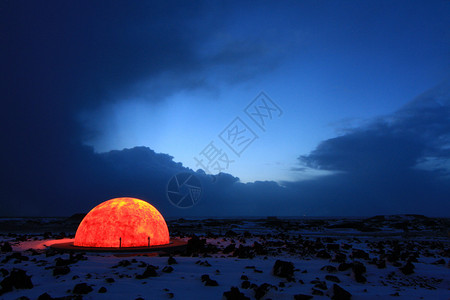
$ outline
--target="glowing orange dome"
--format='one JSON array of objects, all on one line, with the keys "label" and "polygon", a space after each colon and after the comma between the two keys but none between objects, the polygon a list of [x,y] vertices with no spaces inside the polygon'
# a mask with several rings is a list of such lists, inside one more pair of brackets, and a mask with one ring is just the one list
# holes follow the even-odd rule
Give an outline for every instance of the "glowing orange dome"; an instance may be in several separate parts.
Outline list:
[{"label": "glowing orange dome", "polygon": [[168,228],[164,219],[157,209],[145,201],[133,198],[116,198],[104,202],[93,208],[84,218],[80,224],[75,235],[74,246],[93,247],[142,247],[168,244],[170,240]]}]

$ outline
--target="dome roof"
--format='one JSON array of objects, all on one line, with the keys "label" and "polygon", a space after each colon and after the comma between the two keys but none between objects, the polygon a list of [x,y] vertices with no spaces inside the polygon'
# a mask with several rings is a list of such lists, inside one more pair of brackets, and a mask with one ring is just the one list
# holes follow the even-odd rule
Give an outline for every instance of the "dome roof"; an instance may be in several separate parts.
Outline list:
[{"label": "dome roof", "polygon": [[104,202],[96,206],[86,215],[80,224],[75,235],[74,246],[93,247],[142,247],[168,244],[170,240],[168,228],[166,223],[163,217],[158,210],[147,202],[134,198],[115,198]]}]

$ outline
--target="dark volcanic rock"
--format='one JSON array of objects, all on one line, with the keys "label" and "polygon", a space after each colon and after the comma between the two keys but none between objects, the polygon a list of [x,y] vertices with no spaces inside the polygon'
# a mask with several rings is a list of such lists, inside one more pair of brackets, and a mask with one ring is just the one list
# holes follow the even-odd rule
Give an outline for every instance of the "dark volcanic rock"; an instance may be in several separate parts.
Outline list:
[{"label": "dark volcanic rock", "polygon": [[136,275],[136,279],[143,279],[151,277],[157,277],[158,275],[154,266],[150,265],[148,265],[142,275],[140,274]]},{"label": "dark volcanic rock", "polygon": [[235,248],[235,244],[231,244],[227,246],[226,246],[222,252],[225,254],[228,254],[234,251],[236,247]]},{"label": "dark volcanic rock", "polygon": [[0,283],[1,288],[0,291],[0,295],[6,292],[12,291],[13,288],[20,289],[29,289],[33,288],[33,285],[31,280],[31,276],[28,276],[24,270],[17,269],[13,269],[8,277],[4,278]]},{"label": "dark volcanic rock", "polygon": [[205,281],[210,279],[210,276],[208,274],[204,274],[202,275],[201,276],[201,281],[204,282],[205,282]]},{"label": "dark volcanic rock", "polygon": [[212,280],[209,275],[205,274],[201,276],[201,281],[205,283],[203,284],[206,286],[218,286],[218,284],[216,280]]},{"label": "dark volcanic rock", "polygon": [[169,265],[176,264],[177,264],[177,262],[171,255],[168,259],[168,263]]},{"label": "dark volcanic rock", "polygon": [[249,246],[243,246],[242,244],[234,251],[233,256],[235,257],[242,258],[240,259],[252,258],[255,256],[253,248]]},{"label": "dark volcanic rock", "polygon": [[353,274],[355,281],[357,281],[359,283],[365,283],[367,281],[366,277],[361,274],[360,274],[354,273],[356,274]]},{"label": "dark volcanic rock", "polygon": [[399,268],[402,273],[406,275],[409,275],[414,273],[414,269],[415,267],[411,262],[407,262],[404,266]]},{"label": "dark volcanic rock", "polygon": [[250,298],[246,297],[242,292],[241,293],[237,287],[231,287],[230,291],[227,291],[223,293],[223,297],[227,300],[250,300]]},{"label": "dark volcanic rock", "polygon": [[255,299],[259,300],[260,299],[265,296],[268,291],[268,290],[273,286],[267,283],[263,283],[255,289]]},{"label": "dark volcanic rock", "polygon": [[15,252],[10,255],[6,256],[2,261],[2,263],[7,263],[9,260],[14,259],[18,260],[19,262],[24,261],[28,261],[29,259],[28,257],[23,255],[19,252]]},{"label": "dark volcanic rock", "polygon": [[322,290],[327,290],[327,287],[328,289],[326,282],[324,281],[316,280],[312,282],[316,282],[315,283],[314,287]]},{"label": "dark volcanic rock", "polygon": [[131,262],[128,260],[120,260],[118,264],[112,267],[113,268],[122,267],[126,267],[131,265]]},{"label": "dark volcanic rock", "polygon": [[360,262],[359,262],[356,261],[352,263],[352,271],[356,274],[362,274],[366,272],[366,267]]},{"label": "dark volcanic rock", "polygon": [[274,265],[272,271],[273,275],[284,278],[292,278],[294,274],[294,264],[291,262],[277,260]]},{"label": "dark volcanic rock", "polygon": [[61,275],[65,275],[69,273],[70,272],[70,268],[67,266],[56,266],[53,270],[53,276]]},{"label": "dark volcanic rock", "polygon": [[187,243],[186,250],[187,254],[189,255],[201,252],[204,252],[206,243],[206,239],[200,239],[198,236],[194,235],[193,235],[191,239],[189,239]]},{"label": "dark volcanic rock", "polygon": [[219,285],[217,281],[212,279],[207,279],[205,282],[205,286],[217,286]]},{"label": "dark volcanic rock", "polygon": [[335,262],[342,263],[346,261],[347,257],[345,254],[341,253],[336,253],[331,260],[333,262]]},{"label": "dark volcanic rock", "polygon": [[313,295],[322,296],[324,295],[324,292],[320,290],[312,288],[312,293]]},{"label": "dark volcanic rock", "polygon": [[251,283],[247,280],[244,280],[241,284],[241,288],[246,289],[250,288]]},{"label": "dark volcanic rock", "polygon": [[363,250],[357,249],[352,249],[352,252],[351,257],[354,259],[361,259],[368,260],[369,258],[369,254]]},{"label": "dark volcanic rock", "polygon": [[105,287],[101,287],[98,291],[98,293],[106,293],[107,291],[107,289]]},{"label": "dark volcanic rock", "polygon": [[365,283],[366,281],[366,279],[362,274],[366,272],[366,267],[361,263],[356,261],[352,263],[352,270],[353,276],[356,281],[360,283]]},{"label": "dark volcanic rock", "polygon": [[346,262],[342,263],[338,266],[338,271],[345,271],[351,268],[352,266],[352,264],[350,263],[344,263]]},{"label": "dark volcanic rock", "polygon": [[173,267],[169,266],[165,266],[162,270],[162,272],[167,273],[171,273],[174,269]]},{"label": "dark volcanic rock", "polygon": [[12,248],[9,242],[5,242],[1,244],[0,248],[1,252],[11,252],[12,250]]},{"label": "dark volcanic rock", "polygon": [[52,298],[48,293],[44,293],[40,295],[37,299],[38,300],[52,300],[55,298]]},{"label": "dark volcanic rock", "polygon": [[73,293],[76,294],[87,294],[93,291],[93,288],[85,283],[80,283],[74,286]]},{"label": "dark volcanic rock", "polygon": [[313,299],[313,296],[309,295],[301,294],[296,294],[298,295],[294,295],[294,300],[308,300]]},{"label": "dark volcanic rock", "polygon": [[268,253],[268,252],[264,246],[259,243],[255,241],[253,245],[254,252],[258,255],[267,255]]},{"label": "dark volcanic rock", "polygon": [[110,283],[114,283],[115,281],[115,279],[113,278],[107,278],[106,277],[105,282]]},{"label": "dark volcanic rock", "polygon": [[349,292],[343,289],[343,288],[336,284],[334,284],[332,288],[331,295],[331,299],[336,300],[350,300],[352,296]]}]

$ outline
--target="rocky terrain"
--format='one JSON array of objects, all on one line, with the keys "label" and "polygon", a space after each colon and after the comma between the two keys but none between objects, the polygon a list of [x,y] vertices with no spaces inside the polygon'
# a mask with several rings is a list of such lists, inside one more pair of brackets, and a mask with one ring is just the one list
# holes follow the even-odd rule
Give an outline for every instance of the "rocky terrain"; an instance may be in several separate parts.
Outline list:
[{"label": "rocky terrain", "polygon": [[62,253],[46,246],[56,242],[70,241],[83,215],[68,218],[0,219],[0,299],[228,299],[443,299],[450,299],[450,257],[449,220],[430,218],[418,215],[378,216],[372,218],[282,219],[272,217],[260,219],[239,219],[173,220],[168,222],[171,236],[188,242],[184,249],[169,253]]}]

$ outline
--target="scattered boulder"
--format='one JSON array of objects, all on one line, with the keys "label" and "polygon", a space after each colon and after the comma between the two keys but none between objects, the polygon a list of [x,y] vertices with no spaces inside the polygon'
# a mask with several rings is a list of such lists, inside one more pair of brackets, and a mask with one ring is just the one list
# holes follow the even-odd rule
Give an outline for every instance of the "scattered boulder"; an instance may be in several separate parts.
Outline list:
[{"label": "scattered boulder", "polygon": [[167,273],[171,273],[174,269],[173,267],[169,266],[165,266],[162,270],[162,272]]},{"label": "scattered boulder", "polygon": [[313,295],[322,296],[324,295],[324,292],[320,290],[312,288],[312,293]]},{"label": "scattered boulder", "polygon": [[48,293],[44,293],[40,295],[37,299],[38,300],[52,300],[55,298],[52,298]]},{"label": "scattered boulder", "polygon": [[9,273],[9,271],[4,268],[1,268],[0,271],[1,275],[4,277],[8,275]]},{"label": "scattered boulder", "polygon": [[150,265],[148,265],[143,273],[144,274],[140,274],[136,275],[136,279],[145,279],[151,277],[157,277],[158,275],[154,266]]},{"label": "scattered boulder", "polygon": [[237,257],[243,259],[253,258],[255,256],[253,248],[249,246],[243,246],[242,244],[238,247],[240,248],[235,249],[234,254],[233,252],[233,257]]},{"label": "scattered boulder", "polygon": [[227,300],[249,300],[251,299],[247,297],[236,287],[231,287],[230,291],[227,291],[223,293],[223,297]]},{"label": "scattered boulder", "polygon": [[235,248],[235,244],[231,244],[227,246],[223,249],[222,253],[227,254],[228,254],[234,251],[236,247]]},{"label": "scattered boulder", "polygon": [[333,262],[344,263],[346,261],[347,257],[344,253],[336,253],[331,260]]},{"label": "scattered boulder", "polygon": [[211,267],[211,264],[206,260],[204,261],[199,261],[195,263],[198,264],[202,266]]},{"label": "scattered boulder", "polygon": [[346,262],[342,263],[338,266],[338,271],[345,271],[351,268],[352,266],[352,264],[350,263],[344,263]]},{"label": "scattered boulder", "polygon": [[93,288],[85,283],[80,283],[74,286],[73,293],[76,294],[87,294],[93,291]]},{"label": "scattered boulder", "polygon": [[258,255],[267,255],[268,253],[267,249],[261,244],[255,241],[253,245],[254,252]]},{"label": "scattered boulder", "polygon": [[12,247],[10,243],[9,242],[5,242],[1,244],[0,248],[1,252],[12,252]]},{"label": "scattered boulder", "polygon": [[177,264],[177,262],[171,255],[168,259],[168,264],[170,265]]},{"label": "scattered boulder", "polygon": [[325,290],[329,289],[328,288],[327,285],[325,281],[316,280],[312,281],[315,283],[314,287],[318,289]]},{"label": "scattered boulder", "polygon": [[100,290],[99,288],[98,293],[106,293],[107,291],[108,290],[104,287],[100,287]]},{"label": "scattered boulder", "polygon": [[354,259],[361,259],[368,260],[369,258],[369,254],[363,250],[359,249],[352,249],[352,252],[351,257]]},{"label": "scattered boulder", "polygon": [[362,274],[366,272],[366,267],[360,262],[355,261],[354,263],[353,261],[351,268],[352,266],[352,271],[357,274]]},{"label": "scattered boulder", "polygon": [[206,286],[218,286],[218,284],[216,280],[212,280],[209,275],[205,274],[201,276],[201,281],[205,283],[203,284]]},{"label": "scattered boulder", "polygon": [[273,285],[271,285],[267,283],[263,283],[255,289],[255,299],[259,300],[260,299],[266,295],[266,294],[272,286]]},{"label": "scattered boulder", "polygon": [[350,300],[352,296],[349,292],[343,289],[343,288],[336,284],[333,284],[333,286],[331,290],[331,293],[330,298],[334,300]]},{"label": "scattered boulder", "polygon": [[406,275],[409,275],[414,273],[414,269],[415,267],[413,263],[409,262],[408,261],[405,265],[399,268],[402,273]]},{"label": "scattered boulder", "polygon": [[70,268],[66,265],[64,266],[58,266],[54,267],[53,272],[53,276],[64,275],[68,274],[70,272]]},{"label": "scattered boulder", "polygon": [[291,262],[277,260],[274,265],[272,271],[273,275],[277,276],[278,277],[286,278],[288,279],[293,278],[294,274],[294,264]]},{"label": "scattered boulder", "polygon": [[209,279],[205,281],[205,286],[217,286],[219,285],[217,281],[212,279]]},{"label": "scattered boulder", "polygon": [[246,289],[250,288],[251,284],[250,281],[246,280],[244,280],[241,284],[241,288]]},{"label": "scattered boulder", "polygon": [[364,283],[367,281],[365,277],[361,274],[364,274],[366,271],[366,267],[361,263],[356,261],[352,263],[352,273],[355,280],[356,281],[359,283]]},{"label": "scattered boulder", "polygon": [[131,262],[128,260],[120,260],[118,264],[112,267],[113,268],[122,267],[126,267],[131,265]]},{"label": "scattered boulder", "polygon": [[23,255],[19,252],[13,252],[13,253],[5,257],[2,261],[2,263],[6,263],[11,260],[14,259],[16,259],[18,262],[27,261],[30,259],[28,257]]},{"label": "scattered boulder", "polygon": [[31,276],[28,276],[24,270],[18,269],[13,269],[8,277],[4,278],[0,283],[1,288],[0,291],[0,295],[7,292],[12,291],[13,288],[20,289],[29,289],[33,288],[33,284],[31,280]]},{"label": "scattered boulder", "polygon": [[193,235],[191,239],[188,240],[186,248],[186,252],[188,255],[197,254],[205,251],[206,239],[200,239],[198,236],[194,235]]}]

